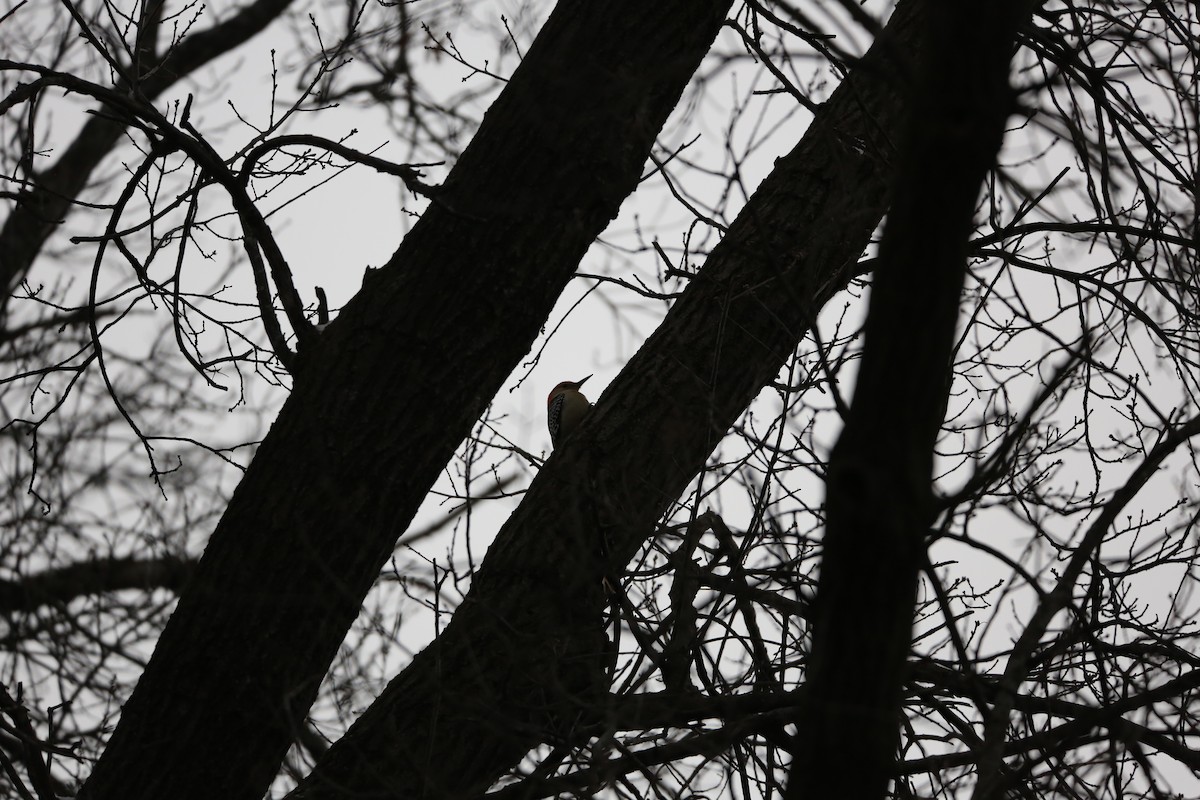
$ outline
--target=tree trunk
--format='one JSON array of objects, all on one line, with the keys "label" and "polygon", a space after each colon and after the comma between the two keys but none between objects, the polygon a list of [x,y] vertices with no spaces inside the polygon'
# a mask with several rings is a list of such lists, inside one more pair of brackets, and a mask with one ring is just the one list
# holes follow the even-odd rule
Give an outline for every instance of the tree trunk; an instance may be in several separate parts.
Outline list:
[{"label": "tree trunk", "polygon": [[[491,547],[468,596],[445,631],[410,664],[318,764],[293,798],[464,796],[483,789],[539,742],[577,741],[600,733],[595,724],[604,643],[600,628],[605,570],[620,571],[647,538],[664,509],[699,471],[718,440],[790,356],[819,308],[852,278],[859,257],[885,211],[894,143],[889,138],[903,116],[903,94],[895,82],[894,54],[919,48],[919,23],[930,0],[908,0],[899,5],[884,34],[823,107],[796,148],[778,162],[660,326],[611,385],[582,424],[545,465]],[[608,565],[592,556],[607,551]]]},{"label": "tree trunk", "polygon": [[799,731],[799,751],[789,780],[789,798],[882,798],[895,771],[902,691],[911,644],[915,595],[926,535],[934,519],[933,450],[942,422],[951,376],[952,351],[974,212],[986,172],[993,166],[1011,104],[1007,80],[1017,24],[1028,16],[1028,5],[995,0],[966,4],[943,4],[929,16],[928,53],[923,69],[912,69],[914,102],[897,173],[897,183],[872,286],[862,360],[848,419],[830,459],[826,504],[827,520],[816,602],[813,648],[808,673],[809,706]]},{"label": "tree trunk", "polygon": [[526,353],[587,248],[636,186],[650,145],[717,33],[730,0],[596,3],[564,0],[551,16],[440,193],[386,267],[376,273],[300,360],[295,387],[228,506],[81,798],[259,798],[265,792],[366,592],[438,474],[503,381]]}]

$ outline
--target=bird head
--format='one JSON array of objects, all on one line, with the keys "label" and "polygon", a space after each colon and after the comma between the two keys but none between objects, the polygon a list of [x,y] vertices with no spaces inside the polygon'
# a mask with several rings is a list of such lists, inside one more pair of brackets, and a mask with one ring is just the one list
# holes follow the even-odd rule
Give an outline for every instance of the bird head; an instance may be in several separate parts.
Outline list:
[{"label": "bird head", "polygon": [[562,392],[572,390],[577,390],[593,375],[590,375],[578,381],[563,381],[557,384],[550,392],[547,399],[548,405],[556,396]]}]

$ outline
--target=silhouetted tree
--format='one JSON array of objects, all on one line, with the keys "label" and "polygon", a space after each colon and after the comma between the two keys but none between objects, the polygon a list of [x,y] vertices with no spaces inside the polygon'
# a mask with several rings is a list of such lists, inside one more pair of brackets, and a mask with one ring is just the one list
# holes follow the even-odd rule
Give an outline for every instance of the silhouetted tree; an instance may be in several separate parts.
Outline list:
[{"label": "silhouetted tree", "polygon": [[[0,757],[6,787],[26,798],[322,797],[772,796],[1167,797],[1195,786],[1200,754],[1191,738],[1200,673],[1195,641],[1197,367],[1195,10],[1162,3],[825,4],[561,0],[549,15],[406,3],[299,9],[281,1],[228,8],[63,1],[60,9],[17,5],[0,22],[6,219],[0,233],[7,509],[0,550],[0,604],[6,616]],[[608,309],[620,332],[651,311],[657,325],[552,457],[514,443],[498,394],[524,382],[579,281],[584,310]],[[395,254],[333,312],[280,242],[288,207],[348,168],[387,175],[404,194]],[[386,111],[405,163],[318,127],[341,103]],[[270,108],[259,118],[242,106],[233,57],[266,47],[271,56]],[[66,141],[55,126],[80,97],[88,117]],[[279,61],[260,34],[291,37]],[[443,499],[450,514],[418,516]]]}]

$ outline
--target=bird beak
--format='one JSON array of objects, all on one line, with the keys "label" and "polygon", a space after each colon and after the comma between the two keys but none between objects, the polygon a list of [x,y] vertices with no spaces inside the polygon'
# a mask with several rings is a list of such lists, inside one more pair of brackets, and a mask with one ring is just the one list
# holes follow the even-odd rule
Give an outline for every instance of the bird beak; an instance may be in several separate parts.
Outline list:
[{"label": "bird beak", "polygon": [[589,375],[584,378],[580,380],[575,384],[577,388],[583,385],[592,375]]}]

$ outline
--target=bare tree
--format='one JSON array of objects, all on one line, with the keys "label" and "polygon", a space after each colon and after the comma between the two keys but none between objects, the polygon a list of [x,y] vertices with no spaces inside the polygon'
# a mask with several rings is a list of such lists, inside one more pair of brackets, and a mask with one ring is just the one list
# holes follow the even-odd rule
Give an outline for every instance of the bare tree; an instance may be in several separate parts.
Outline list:
[{"label": "bare tree", "polygon": [[[952,11],[928,0],[881,4],[560,2],[546,19],[469,7],[353,4],[290,17],[289,3],[256,3],[203,15],[192,5],[64,4],[57,10],[17,6],[0,23],[13,47],[1,64],[8,214],[3,227],[6,510],[0,596],[6,619],[0,747],[5,785],[25,797],[471,796],[792,796],[1167,797],[1196,787],[1194,599],[1196,398],[1196,12],[1168,4],[985,4]],[[514,437],[491,405],[555,336],[556,303],[580,281],[620,326],[653,308],[657,326],[551,458]],[[399,248],[340,309],[305,282],[280,242],[287,208],[348,168],[391,176],[410,216],[378,234]],[[217,125],[225,67],[204,65],[291,23],[291,51],[272,61],[271,108],[256,116],[230,98],[231,122]],[[311,126],[341,103],[387,110],[403,161]],[[47,121],[83,97],[90,115],[64,146]],[[422,650],[400,608],[422,609],[434,632]],[[417,517],[439,495],[454,505],[444,520]],[[480,511],[520,500],[503,523]],[[449,89],[435,77],[448,65],[465,80]]]}]

